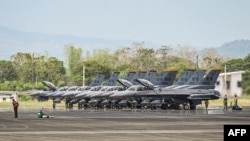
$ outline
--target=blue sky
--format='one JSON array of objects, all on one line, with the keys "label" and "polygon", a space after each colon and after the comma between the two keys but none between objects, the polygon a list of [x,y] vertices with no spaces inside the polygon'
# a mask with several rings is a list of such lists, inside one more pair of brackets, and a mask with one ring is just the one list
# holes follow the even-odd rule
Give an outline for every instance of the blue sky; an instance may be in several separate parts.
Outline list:
[{"label": "blue sky", "polygon": [[14,29],[29,32],[39,32],[54,35],[72,35],[82,37],[88,37],[108,39],[116,39],[142,41],[148,41],[164,45],[174,45],[179,44],[183,45],[187,44],[196,47],[212,47],[220,46],[224,43],[239,39],[250,39],[250,1],[248,0],[160,0],[0,0],[0,26],[3,26]]}]

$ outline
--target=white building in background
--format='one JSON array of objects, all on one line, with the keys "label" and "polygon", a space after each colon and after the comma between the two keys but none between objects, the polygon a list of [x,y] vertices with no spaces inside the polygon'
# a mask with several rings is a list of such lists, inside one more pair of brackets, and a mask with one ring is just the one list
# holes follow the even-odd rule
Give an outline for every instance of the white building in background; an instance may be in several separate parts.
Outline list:
[{"label": "white building in background", "polygon": [[12,102],[13,97],[15,100],[18,100],[18,93],[14,91],[0,91],[0,102]]},{"label": "white building in background", "polygon": [[242,84],[241,86],[242,80],[242,74],[246,71],[236,71],[238,72],[234,72],[220,73],[220,74],[218,78],[215,86],[215,90],[216,90],[220,91],[221,95],[221,97],[225,97],[223,96],[226,95],[229,97],[233,97],[235,94],[239,97],[241,97],[243,93],[242,92]]}]

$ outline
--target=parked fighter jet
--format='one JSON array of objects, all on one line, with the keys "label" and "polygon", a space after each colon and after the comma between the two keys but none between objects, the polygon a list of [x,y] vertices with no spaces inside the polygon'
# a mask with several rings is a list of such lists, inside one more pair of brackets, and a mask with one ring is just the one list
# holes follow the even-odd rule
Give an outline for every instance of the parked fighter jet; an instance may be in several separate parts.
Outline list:
[{"label": "parked fighter jet", "polygon": [[48,81],[42,81],[42,82],[45,86],[49,88],[49,90],[42,90],[36,91],[31,93],[30,96],[35,97],[36,97],[38,101],[48,100],[50,98],[46,95],[51,95],[55,93],[55,92],[59,92],[67,90],[69,87],[67,86],[62,87],[58,88],[52,83]]},{"label": "parked fighter jet", "polygon": [[[74,89],[75,91],[78,86],[75,86],[70,88],[69,86],[65,86],[60,88],[58,88],[52,83],[48,81],[42,81],[43,84],[49,88],[49,91],[38,91],[31,94],[29,95],[34,96],[35,96],[39,98],[42,97],[48,98],[52,98],[54,100],[52,101],[56,103],[60,102],[60,101],[63,97],[60,96],[68,92],[72,92]],[[90,86],[94,86],[101,85],[101,83],[102,83],[105,76],[104,74],[100,73],[101,74],[97,74],[95,79],[91,82]],[[84,89],[88,89],[86,86]]]},{"label": "parked fighter jet", "polygon": [[[128,91],[132,91],[136,89],[133,88],[139,88],[137,90],[141,91],[143,90],[147,90],[147,86],[141,86],[140,83],[135,84],[137,85],[131,85],[130,83],[130,86],[126,91],[120,92],[115,93],[110,96],[110,97],[112,100],[113,105],[117,106],[115,107],[120,107],[120,108],[127,105],[127,104],[132,108],[133,108],[145,98],[142,97],[138,97],[140,98],[135,99],[129,95],[126,97],[127,90]],[[160,73],[158,77],[154,80],[150,80],[154,82],[154,84],[160,87],[171,85],[172,85],[175,79],[177,71],[175,70],[168,70]],[[135,80],[138,82],[140,82],[136,80],[138,79],[147,81],[150,81],[146,79],[138,78]],[[127,85],[121,81],[118,83],[123,83],[123,85]]]},{"label": "parked fighter jet", "polygon": [[[117,79],[117,82],[119,82],[119,84],[116,86],[109,88],[105,91],[101,93],[98,94],[98,95],[91,97],[94,98],[92,97],[99,99],[99,103],[102,108],[103,108],[103,107],[108,105],[110,108],[111,104],[111,101],[109,97],[111,95],[118,91],[122,91],[126,90],[129,86],[134,85],[129,81],[135,80],[136,77],[141,76],[143,75],[138,75],[138,73],[134,72],[128,72],[128,74],[122,79]],[[122,83],[120,83],[120,81],[124,82]]]},{"label": "parked fighter jet", "polygon": [[65,90],[68,88],[66,87],[58,88],[52,83],[48,81],[42,81],[43,85],[47,86],[49,89],[48,91],[40,90],[41,91],[36,91],[31,93],[30,96],[44,96],[45,94],[59,90]]},{"label": "parked fighter jet", "polygon": [[[90,85],[86,86],[82,86],[80,87],[75,91],[63,94],[62,97],[64,97],[70,101],[72,102],[70,103],[76,103],[77,101],[78,100],[73,98],[77,95],[80,94],[85,91],[87,90],[91,90],[89,89],[93,88],[92,90],[95,88],[96,89],[101,86],[101,83],[98,83],[98,85],[94,82],[97,80],[94,80]],[[106,84],[109,85],[113,85],[114,82],[112,82],[116,80],[114,79],[118,79],[113,77],[118,77],[119,73],[113,73],[116,74],[111,76],[110,80],[108,80]],[[73,101],[70,100],[74,99]]]},{"label": "parked fighter jet", "polygon": [[[105,87],[102,89],[91,95],[90,96],[91,100],[88,102],[94,106],[103,107],[108,103],[110,99],[107,98],[107,95],[110,95],[115,92],[124,90],[124,85],[116,85],[118,86],[109,87]],[[136,78],[145,78],[147,80],[151,80],[151,81],[155,79],[154,76],[155,78],[156,71],[154,70],[150,70],[150,71],[146,73],[147,72],[138,72],[136,76],[135,76],[129,80],[126,80],[126,76],[124,79],[116,80],[119,81],[131,81],[135,83],[136,83]],[[129,72],[128,75],[130,74]],[[127,87],[126,85],[125,87]]]},{"label": "parked fighter jet", "polygon": [[179,108],[179,104],[183,105],[184,109],[196,109],[196,105],[200,104],[204,100],[209,100],[218,99],[220,96],[220,92],[213,89],[206,89],[212,87],[203,86],[199,88],[198,86],[201,85],[215,85],[215,81],[218,77],[218,73],[220,73],[220,69],[212,69],[203,79],[200,84],[195,87],[187,87],[179,89],[171,88],[173,89],[158,87],[154,87],[154,86],[151,82],[139,79],[137,79],[138,82],[144,86],[148,87],[150,89],[142,91],[141,87],[135,88],[134,89],[138,91],[129,91],[119,96],[133,97],[137,98],[138,97],[149,97],[151,101],[151,105],[155,105],[159,103],[162,108],[166,108],[170,106],[172,107]]},{"label": "parked fighter jet", "polygon": [[83,107],[80,105],[84,104],[86,105],[90,100],[92,98],[90,98],[93,94],[101,89],[105,89],[109,87],[112,87],[116,85],[116,82],[120,74],[120,72],[114,72],[107,81],[104,85],[92,87],[87,91],[85,91],[74,96],[70,102],[72,104],[78,103],[80,106],[78,107]]},{"label": "parked fighter jet", "polygon": [[[200,84],[203,79],[203,78],[205,74],[205,69],[200,69],[198,70],[187,70],[183,73],[182,77],[178,79],[176,83],[173,85],[171,85],[164,88],[167,89],[171,89],[169,88],[176,89],[180,87],[185,86],[187,86],[185,87],[191,86],[189,87]],[[141,104],[143,108],[143,106],[149,106],[151,107],[155,105],[160,105],[162,104],[161,99],[160,101],[158,97],[144,97],[142,102],[139,104]],[[137,81],[144,86],[147,84],[151,84],[151,82],[148,83],[141,79],[140,80],[138,79]],[[146,86],[150,89],[153,89],[159,86],[155,86],[148,85],[150,86]],[[142,83],[143,81],[143,85]],[[152,88],[153,86],[154,88]]]},{"label": "parked fighter jet", "polygon": [[[149,82],[150,84],[154,84],[154,87],[167,87],[172,86],[176,77],[177,71],[175,70],[167,70],[162,72],[161,72],[158,77],[154,81],[150,82],[149,80]],[[126,92],[118,92],[110,96],[114,99],[123,99],[123,100],[118,103],[122,104],[124,106],[126,105],[127,101],[128,100],[133,102],[134,104],[137,103],[129,94],[127,100],[125,100],[126,96]],[[185,84],[192,75],[194,75],[194,71],[196,70],[186,70],[183,74],[178,80],[179,81],[175,82],[175,86],[178,86],[182,84]],[[120,83],[130,88],[126,91],[141,90],[139,89],[144,90],[146,89],[144,88],[145,82],[143,86],[134,85],[125,81],[122,81],[118,83]],[[150,101],[142,97],[141,96],[141,100],[144,105],[146,105],[150,104]],[[144,79],[139,79],[142,81],[144,81],[148,82],[148,80]],[[147,88],[146,90],[152,86],[150,85],[147,86],[145,86]],[[141,82],[140,81],[136,81],[139,82]],[[203,77],[202,75],[201,77]],[[120,100],[116,100],[118,101]]]},{"label": "parked fighter jet", "polygon": [[[74,91],[79,90],[79,88],[78,90],[79,86],[73,86],[69,87],[67,90],[63,91],[60,91],[59,93],[59,91],[52,94],[46,96],[53,98],[53,101],[56,102],[56,103],[61,101],[64,97],[62,95],[74,92]],[[100,73],[100,75],[99,73],[93,81],[92,81],[90,85],[93,86],[98,86],[102,84],[100,83],[102,83],[105,76],[104,74]],[[66,100],[66,104],[68,104],[67,98]],[[85,88],[81,90],[87,89],[89,88]]]}]

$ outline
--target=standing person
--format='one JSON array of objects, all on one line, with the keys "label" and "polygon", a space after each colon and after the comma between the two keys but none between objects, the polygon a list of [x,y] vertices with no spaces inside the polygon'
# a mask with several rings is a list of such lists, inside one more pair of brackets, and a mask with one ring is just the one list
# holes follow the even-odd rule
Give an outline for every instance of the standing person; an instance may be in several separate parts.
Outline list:
[{"label": "standing person", "polygon": [[228,106],[227,101],[228,100],[227,95],[225,95],[223,101],[224,107],[224,111],[228,111],[227,110],[228,107],[226,106]]},{"label": "standing person", "polygon": [[56,107],[56,105],[54,101],[53,102],[53,106],[52,104],[54,110]]},{"label": "standing person", "polygon": [[238,98],[236,94],[234,96],[234,107],[233,105],[232,110],[241,110],[243,109],[239,107],[238,104]]},{"label": "standing person", "polygon": [[236,93],[234,96],[234,104],[235,108],[238,108],[238,99]]},{"label": "standing person", "polygon": [[17,102],[14,98],[12,101],[12,102],[14,110],[14,118],[18,118],[18,107],[19,105],[18,100]]},{"label": "standing person", "polygon": [[234,96],[234,104],[232,108],[232,110],[241,110],[243,109],[239,107],[238,104],[238,99],[236,93]]},{"label": "standing person", "polygon": [[208,107],[209,101],[207,100],[205,100],[205,105],[207,111]]}]

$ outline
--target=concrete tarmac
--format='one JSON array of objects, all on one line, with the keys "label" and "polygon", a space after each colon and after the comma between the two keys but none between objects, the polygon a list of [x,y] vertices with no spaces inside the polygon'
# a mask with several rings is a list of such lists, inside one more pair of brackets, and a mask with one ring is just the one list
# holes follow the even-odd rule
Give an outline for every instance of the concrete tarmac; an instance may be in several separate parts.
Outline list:
[{"label": "concrete tarmac", "polygon": [[54,116],[54,118],[45,118],[41,119],[37,118],[37,113],[40,109],[34,110],[19,109],[18,118],[13,118],[14,114],[12,110],[0,110],[0,141],[70,141],[150,141],[184,141],[223,141],[223,134],[224,125],[232,124],[249,125],[250,123],[250,109],[246,108],[241,111],[233,111],[229,109],[226,113],[220,108],[212,108],[214,109],[189,111],[177,110],[129,110],[131,109],[123,110],[74,110],[70,111],[64,110],[58,110],[44,109],[44,112],[49,115]]}]

